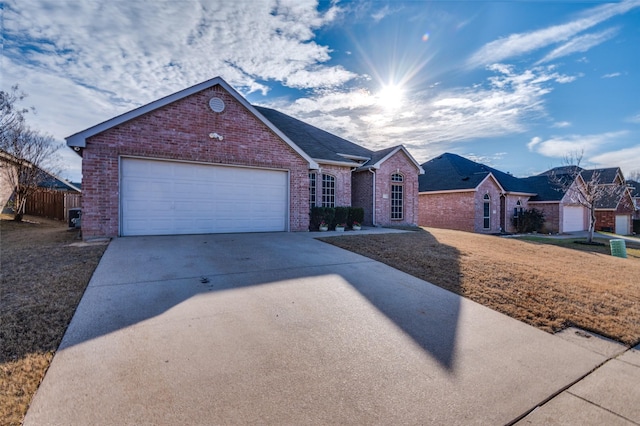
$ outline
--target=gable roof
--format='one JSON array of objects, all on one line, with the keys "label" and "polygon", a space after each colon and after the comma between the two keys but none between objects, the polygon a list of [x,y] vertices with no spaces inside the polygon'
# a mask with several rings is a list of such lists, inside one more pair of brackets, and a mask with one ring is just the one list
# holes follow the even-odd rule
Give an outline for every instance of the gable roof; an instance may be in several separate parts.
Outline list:
[{"label": "gable roof", "polygon": [[627,180],[626,183],[629,188],[632,197],[640,197],[640,182],[639,182],[632,180]]},{"label": "gable roof", "polygon": [[590,169],[591,170],[584,169],[581,173],[585,181],[590,181],[597,172],[598,175],[598,183],[603,184],[614,184],[616,180],[616,177],[620,177],[622,181],[622,174],[619,168],[616,167],[612,168]]},{"label": "gable roof", "polygon": [[219,85],[223,88],[259,120],[268,127],[304,159],[309,162],[309,168],[313,169],[319,167],[315,161],[303,150],[299,147],[280,130],[255,109],[248,101],[220,77],[216,77],[209,80],[172,94],[98,124],[68,137],[66,139],[68,146],[74,148],[77,152],[86,147],[86,139],[121,124],[131,120],[208,88]]},{"label": "gable roof", "polygon": [[490,167],[467,159],[458,155],[450,153],[445,153],[421,165],[425,173],[419,177],[419,192],[444,191],[467,190],[473,190],[479,185],[491,174],[504,191],[514,193],[534,194],[527,185],[517,178],[513,176]]}]

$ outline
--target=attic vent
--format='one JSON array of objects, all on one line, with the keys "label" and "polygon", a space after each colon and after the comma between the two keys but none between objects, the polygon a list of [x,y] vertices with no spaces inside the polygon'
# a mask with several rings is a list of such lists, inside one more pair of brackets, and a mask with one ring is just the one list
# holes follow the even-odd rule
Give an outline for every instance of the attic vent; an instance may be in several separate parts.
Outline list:
[{"label": "attic vent", "polygon": [[225,109],[225,105],[223,100],[219,98],[215,97],[214,97],[209,100],[209,106],[213,112],[219,113],[223,111]]}]

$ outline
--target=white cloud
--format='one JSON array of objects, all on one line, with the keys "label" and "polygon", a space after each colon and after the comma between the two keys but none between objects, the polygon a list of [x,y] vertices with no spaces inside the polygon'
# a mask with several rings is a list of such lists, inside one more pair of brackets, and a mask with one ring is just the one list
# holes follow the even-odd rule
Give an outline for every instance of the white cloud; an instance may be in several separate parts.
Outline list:
[{"label": "white cloud", "polygon": [[636,145],[631,147],[615,151],[608,152],[591,157],[589,161],[599,167],[620,167],[622,170],[625,176],[635,172],[640,172],[640,164],[638,160],[640,157],[640,145]]},{"label": "white cloud", "polygon": [[[219,75],[246,95],[253,92],[267,93],[270,80],[293,88],[318,89],[336,87],[353,79],[357,75],[339,65],[330,64],[331,49],[314,41],[315,31],[335,21],[343,11],[335,2],[321,14],[316,0],[295,0],[267,1],[241,0],[230,2],[192,1],[188,3],[162,0],[151,2],[83,2],[36,0],[28,1],[10,0],[4,3],[2,65],[3,80],[7,87],[17,81],[28,95],[27,104],[36,106],[39,114],[30,118],[30,125],[61,140],[66,136],[136,107]],[[78,179],[80,163],[69,157],[73,179]]]},{"label": "white cloud", "polygon": [[612,38],[617,33],[618,29],[609,29],[597,33],[593,33],[575,37],[571,39],[562,45],[556,48],[537,63],[544,63],[578,52],[585,52],[594,47]]},{"label": "white cloud", "polygon": [[557,128],[563,128],[570,127],[572,124],[570,122],[566,121],[561,121],[559,122],[555,122],[552,127]]},{"label": "white cloud", "polygon": [[277,109],[372,149],[381,149],[393,144],[405,144],[419,161],[425,160],[442,149],[448,149],[452,143],[521,133],[529,129],[532,122],[546,115],[544,104],[546,95],[552,90],[550,85],[565,77],[549,67],[539,67],[519,73],[509,66],[496,66],[491,68],[497,73],[483,85],[445,89],[429,87],[423,90],[406,91],[404,100],[400,107],[394,110],[386,110],[377,103],[376,94],[365,90],[327,90],[292,102],[281,101],[269,103]]},{"label": "white cloud", "polygon": [[620,72],[614,72],[616,73],[611,73],[603,75],[602,78],[613,78],[618,77],[622,75]]},{"label": "white cloud", "polygon": [[503,61],[509,58],[517,57],[557,43],[565,42],[564,46],[557,49],[555,57],[563,56],[569,53],[581,51],[591,43],[603,42],[602,38],[608,36],[607,31],[593,35],[582,36],[572,40],[577,35],[614,16],[623,14],[636,7],[640,7],[640,0],[629,0],[616,3],[606,4],[592,8],[572,21],[562,24],[524,33],[513,34],[486,44],[470,57],[466,64],[472,68]]},{"label": "white cloud", "polygon": [[383,8],[378,10],[373,13],[372,13],[371,17],[376,23],[380,21],[390,14],[391,12],[390,7],[386,4]]},{"label": "white cloud", "polygon": [[586,155],[592,155],[599,150],[605,148],[615,141],[627,135],[628,131],[617,131],[591,135],[581,135],[575,134],[562,136],[558,136],[545,140],[538,137],[533,138],[527,145],[530,151],[549,157],[559,158],[563,158],[574,153],[582,152]]},{"label": "white cloud", "polygon": [[626,121],[633,123],[635,123],[640,124],[640,112],[628,118]]}]

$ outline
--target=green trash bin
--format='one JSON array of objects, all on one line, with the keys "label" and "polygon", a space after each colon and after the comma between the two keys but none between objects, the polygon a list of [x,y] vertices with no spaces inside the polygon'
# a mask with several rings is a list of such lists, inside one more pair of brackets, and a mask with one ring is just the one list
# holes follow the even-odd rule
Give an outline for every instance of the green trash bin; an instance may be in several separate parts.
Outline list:
[{"label": "green trash bin", "polygon": [[611,239],[610,242],[611,255],[614,256],[623,258],[627,258],[625,240],[621,239]]}]

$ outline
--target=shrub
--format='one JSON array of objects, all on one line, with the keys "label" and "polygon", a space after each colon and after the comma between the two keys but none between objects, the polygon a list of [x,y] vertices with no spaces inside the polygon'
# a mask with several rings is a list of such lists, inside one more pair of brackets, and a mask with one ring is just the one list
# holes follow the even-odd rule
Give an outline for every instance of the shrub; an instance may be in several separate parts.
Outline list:
[{"label": "shrub", "polygon": [[534,208],[530,210],[525,210],[520,213],[518,217],[513,217],[513,224],[516,228],[516,232],[521,233],[538,232],[542,231],[544,223],[544,213]]},{"label": "shrub", "polygon": [[334,220],[335,214],[335,209],[328,207],[312,207],[310,213],[310,224],[309,228],[311,231],[315,231],[319,230],[319,226],[322,221],[331,226]]},{"label": "shrub", "polygon": [[332,221],[333,225],[334,226],[338,224],[346,224],[347,222],[350,207],[336,207],[335,210],[335,215],[333,223]]},{"label": "shrub", "polygon": [[347,222],[350,227],[353,225],[353,222],[357,222],[361,224],[363,223],[364,217],[364,209],[360,207],[350,207]]}]

